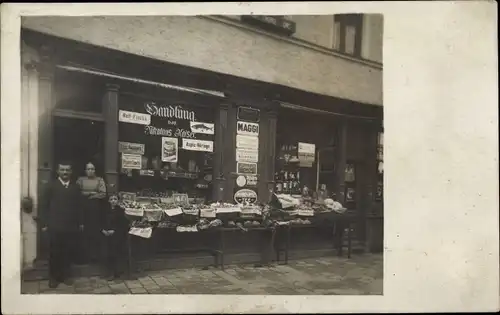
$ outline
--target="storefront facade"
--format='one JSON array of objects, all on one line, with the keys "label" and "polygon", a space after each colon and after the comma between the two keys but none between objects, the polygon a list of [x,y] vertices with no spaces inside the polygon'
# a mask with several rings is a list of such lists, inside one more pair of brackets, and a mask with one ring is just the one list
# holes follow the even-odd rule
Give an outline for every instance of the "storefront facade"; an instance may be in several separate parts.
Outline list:
[{"label": "storefront facade", "polygon": [[[252,80],[218,72],[183,66],[110,49],[61,38],[24,29],[22,34],[23,46],[23,103],[29,106],[27,127],[29,136],[23,141],[23,195],[34,198],[36,211],[37,197],[45,184],[53,178],[57,160],[70,159],[74,162],[75,176],[80,175],[86,162],[94,161],[110,192],[131,191],[136,193],[157,195],[167,191],[186,194],[209,201],[239,202],[244,201],[267,203],[276,189],[283,189],[283,173],[278,162],[285,147],[296,145],[297,158],[309,159],[301,169],[303,182],[294,178],[286,189],[306,186],[314,192],[323,187],[335,194],[341,203],[359,211],[361,232],[368,213],[382,207],[375,197],[380,179],[377,175],[377,138],[382,129],[382,108],[300,90],[292,87]],[[23,218],[24,242],[24,260],[27,267],[35,257],[43,259],[45,242],[28,218]],[[355,170],[355,180],[346,175],[346,165]],[[175,168],[164,168],[165,163],[175,163]],[[306,149],[298,149],[299,143],[304,144]]]}]

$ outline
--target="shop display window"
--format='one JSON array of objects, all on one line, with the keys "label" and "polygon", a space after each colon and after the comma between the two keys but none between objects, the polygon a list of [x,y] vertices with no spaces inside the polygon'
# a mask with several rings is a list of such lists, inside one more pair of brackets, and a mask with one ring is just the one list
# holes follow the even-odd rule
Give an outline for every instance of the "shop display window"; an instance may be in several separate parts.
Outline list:
[{"label": "shop display window", "polygon": [[215,127],[215,110],[211,108],[197,107],[187,104],[180,104],[167,101],[149,100],[126,95],[120,98],[119,129],[119,140],[120,190],[134,193],[141,197],[171,197],[175,194],[186,194],[197,202],[207,202],[212,200],[213,161]]},{"label": "shop display window", "polygon": [[357,200],[356,191],[357,184],[356,180],[357,176],[356,171],[356,163],[353,161],[347,161],[345,168],[344,176],[345,190],[345,204],[348,209],[352,209],[356,208],[356,203],[357,205],[356,198]]},{"label": "shop display window", "polygon": [[378,134],[377,149],[378,154],[377,155],[377,187],[376,191],[375,200],[379,202],[383,202],[383,132],[379,132]]},{"label": "shop display window", "polygon": [[335,182],[335,148],[336,130],[330,119],[315,115],[283,110],[279,114],[278,119],[276,143],[275,186],[275,192],[280,193],[306,196],[314,199],[321,198],[330,198]]}]

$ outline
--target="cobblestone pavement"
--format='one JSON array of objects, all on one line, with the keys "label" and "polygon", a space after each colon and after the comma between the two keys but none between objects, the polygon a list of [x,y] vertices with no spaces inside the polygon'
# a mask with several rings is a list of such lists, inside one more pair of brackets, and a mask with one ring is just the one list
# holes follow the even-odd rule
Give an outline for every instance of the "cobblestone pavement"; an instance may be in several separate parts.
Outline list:
[{"label": "cobblestone pavement", "polygon": [[318,294],[337,295],[380,295],[383,291],[383,262],[382,255],[354,255],[351,259],[336,257],[328,257],[291,261],[286,265],[274,265],[270,267],[256,268],[252,265],[227,265],[225,271],[213,268],[208,270],[196,269],[185,269],[153,271],[144,276],[140,276],[135,280],[123,280],[107,281],[98,277],[76,278],[73,286],[60,285],[57,289],[48,289],[48,281],[27,281],[22,284],[22,294],[29,294],[173,294],[241,294],[312,295]]}]

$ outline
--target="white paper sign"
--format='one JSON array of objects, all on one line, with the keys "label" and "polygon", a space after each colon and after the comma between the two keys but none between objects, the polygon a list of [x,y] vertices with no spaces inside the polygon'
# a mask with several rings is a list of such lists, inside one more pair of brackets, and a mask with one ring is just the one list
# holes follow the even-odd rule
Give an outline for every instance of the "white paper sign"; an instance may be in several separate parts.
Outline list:
[{"label": "white paper sign", "polygon": [[148,114],[139,113],[128,111],[123,110],[119,110],[119,121],[122,122],[137,124],[146,125],[150,125],[151,121],[151,116]]},{"label": "white paper sign", "polygon": [[314,211],[311,209],[298,209],[297,211],[297,215],[302,216],[314,216]]},{"label": "white paper sign", "polygon": [[133,227],[129,230],[129,234],[144,238],[150,238],[152,234],[152,228],[137,228]]},{"label": "white paper sign", "polygon": [[214,124],[210,123],[199,122],[195,122],[191,121],[190,124],[191,131],[194,133],[208,134],[213,135],[214,133],[215,128]]},{"label": "white paper sign", "polygon": [[199,209],[183,209],[183,213],[189,215],[197,216],[199,213]]},{"label": "white paper sign", "polygon": [[237,213],[241,212],[241,207],[227,207],[223,208],[217,208],[216,211],[217,214],[228,213]]},{"label": "white paper sign", "polygon": [[129,215],[134,216],[142,217],[144,215],[144,211],[143,209],[127,208],[125,210],[125,214]]},{"label": "white paper sign", "polygon": [[239,162],[257,163],[258,161],[258,151],[256,150],[236,149],[236,161]]},{"label": "white paper sign", "polygon": [[244,214],[254,214],[261,215],[262,213],[262,209],[261,211],[260,207],[242,207],[241,209],[241,213]]},{"label": "white paper sign", "polygon": [[177,208],[167,209],[163,210],[165,214],[172,217],[173,216],[175,216],[183,214],[183,212],[181,208],[179,207],[175,207]]},{"label": "white paper sign", "polygon": [[259,146],[259,138],[254,136],[241,135],[237,135],[236,138],[236,144],[237,148],[245,149],[258,150]]},{"label": "white paper sign", "polygon": [[123,154],[122,155],[122,168],[125,169],[136,169],[141,170],[142,168],[142,157],[141,155]]},{"label": "white paper sign", "polygon": [[177,232],[198,232],[198,230],[197,226],[177,226],[176,229]]},{"label": "white paper sign", "polygon": [[298,145],[298,153],[304,153],[315,154],[315,144],[303,143],[299,142]]},{"label": "white paper sign", "polygon": [[288,225],[291,223],[288,221],[277,221],[277,224],[281,226],[284,225]]},{"label": "white paper sign", "polygon": [[162,161],[165,162],[177,162],[178,160],[178,139],[176,138],[166,137],[162,137]]},{"label": "white paper sign", "polygon": [[259,124],[257,123],[252,123],[248,122],[238,121],[237,124],[237,134],[254,136],[258,136],[259,134]]},{"label": "white paper sign", "polygon": [[213,152],[213,141],[200,140],[192,139],[184,139],[183,137],[182,142],[182,148],[186,150],[197,151],[209,152]]}]

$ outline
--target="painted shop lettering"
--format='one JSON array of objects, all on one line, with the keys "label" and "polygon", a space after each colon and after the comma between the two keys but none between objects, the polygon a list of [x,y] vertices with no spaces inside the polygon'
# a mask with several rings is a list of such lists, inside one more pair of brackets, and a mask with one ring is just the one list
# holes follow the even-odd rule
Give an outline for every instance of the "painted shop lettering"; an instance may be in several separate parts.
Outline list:
[{"label": "painted shop lettering", "polygon": [[146,112],[151,115],[160,117],[182,119],[186,120],[195,121],[195,115],[194,111],[187,110],[180,106],[170,106],[172,105],[164,106],[160,106],[153,102],[149,102],[144,105]]},{"label": "painted shop lettering", "polygon": [[175,128],[177,129],[173,130],[175,129],[170,129],[160,128],[152,126],[145,126],[145,134],[153,136],[164,136],[168,137],[185,138],[194,139],[196,134],[192,132],[184,129]]}]

